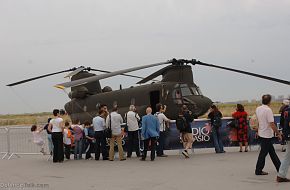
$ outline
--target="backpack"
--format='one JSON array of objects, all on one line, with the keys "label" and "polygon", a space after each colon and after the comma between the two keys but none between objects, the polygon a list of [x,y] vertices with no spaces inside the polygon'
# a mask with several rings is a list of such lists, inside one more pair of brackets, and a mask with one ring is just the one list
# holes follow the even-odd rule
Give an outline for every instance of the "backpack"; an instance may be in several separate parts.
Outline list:
[{"label": "backpack", "polygon": [[181,116],[177,116],[179,117],[176,119],[176,126],[177,128],[180,132],[185,131],[187,125],[185,117]]},{"label": "backpack", "polygon": [[74,142],[74,136],[71,131],[71,130],[68,129],[67,138],[70,138],[71,140],[71,146],[73,146]]},{"label": "backpack", "polygon": [[259,124],[258,126],[258,120],[256,114],[254,114],[254,115],[250,117],[249,121],[249,125],[251,129],[252,130],[257,131],[258,129]]}]

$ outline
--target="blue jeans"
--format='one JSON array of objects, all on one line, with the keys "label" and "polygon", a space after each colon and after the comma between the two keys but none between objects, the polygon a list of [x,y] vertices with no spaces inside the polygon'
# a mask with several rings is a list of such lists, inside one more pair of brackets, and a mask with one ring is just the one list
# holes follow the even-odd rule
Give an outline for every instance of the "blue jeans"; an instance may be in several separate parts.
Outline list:
[{"label": "blue jeans", "polygon": [[74,159],[82,159],[82,151],[83,139],[79,139],[81,140],[75,140],[74,156]]},{"label": "blue jeans", "polygon": [[212,128],[212,135],[215,148],[216,153],[220,153],[224,152],[224,148],[220,133],[219,128],[213,127]]},{"label": "blue jeans", "polygon": [[287,141],[288,144],[287,145],[286,150],[286,154],[283,161],[282,161],[279,171],[278,176],[282,178],[286,178],[286,174],[287,175],[290,163],[290,141]]},{"label": "blue jeans", "polygon": [[47,134],[48,144],[50,154],[52,151],[53,153],[53,148],[52,135],[51,134]]}]

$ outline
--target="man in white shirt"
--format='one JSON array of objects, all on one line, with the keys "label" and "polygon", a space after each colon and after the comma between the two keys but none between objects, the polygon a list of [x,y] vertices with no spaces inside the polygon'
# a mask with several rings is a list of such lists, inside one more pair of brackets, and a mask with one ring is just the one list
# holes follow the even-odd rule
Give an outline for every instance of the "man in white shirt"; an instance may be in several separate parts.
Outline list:
[{"label": "man in white shirt", "polygon": [[160,103],[156,105],[156,110],[158,110],[159,111],[155,113],[155,115],[158,119],[160,127],[160,132],[159,137],[157,141],[158,142],[157,147],[157,157],[167,157],[166,153],[165,155],[164,153],[165,135],[165,131],[170,121],[171,120],[167,118],[164,113],[166,110],[166,106]]},{"label": "man in white shirt", "polygon": [[104,132],[106,126],[105,121],[105,115],[107,114],[106,111],[102,110],[100,110],[99,113],[99,115],[93,118],[93,125],[95,133],[96,144],[95,149],[95,160],[99,160],[100,156],[101,151],[103,160],[108,160],[108,153],[106,145],[106,138]]},{"label": "man in white shirt", "polygon": [[112,113],[109,114],[106,119],[106,126],[107,128],[111,128],[112,132],[112,137],[110,140],[110,141],[109,160],[112,161],[114,160],[114,149],[115,141],[117,142],[119,154],[119,160],[121,161],[126,160],[124,157],[123,152],[122,141],[122,137],[121,124],[123,123],[123,119],[121,115],[116,111],[118,111],[117,107],[115,107],[112,109]]},{"label": "man in white shirt", "polygon": [[259,106],[256,110],[256,114],[258,121],[259,125],[258,130],[258,134],[261,148],[256,166],[255,174],[258,175],[268,175],[268,173],[263,171],[263,169],[265,165],[265,159],[269,152],[272,161],[275,166],[276,170],[279,171],[279,166],[280,168],[281,163],[278,156],[277,155],[273,146],[272,139],[274,136],[274,132],[276,133],[280,141],[283,138],[275,125],[273,112],[269,106],[271,102],[271,95],[262,95],[262,104],[264,105]]},{"label": "man in white shirt", "polygon": [[137,112],[136,114],[136,109],[134,105],[130,105],[129,110],[130,111],[125,114],[125,120],[128,127],[128,137],[127,152],[127,156],[129,159],[132,155],[133,149],[135,149],[137,157],[138,157],[142,156],[140,155],[139,138],[139,125],[140,117]]}]

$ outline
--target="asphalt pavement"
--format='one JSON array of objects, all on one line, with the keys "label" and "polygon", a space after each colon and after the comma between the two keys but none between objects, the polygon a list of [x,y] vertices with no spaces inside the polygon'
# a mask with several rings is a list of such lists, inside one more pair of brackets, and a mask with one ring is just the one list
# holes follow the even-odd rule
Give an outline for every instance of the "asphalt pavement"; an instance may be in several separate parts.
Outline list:
[{"label": "asphalt pavement", "polygon": [[[194,152],[189,159],[185,159],[178,151],[165,151],[169,155],[166,159],[158,157],[154,162],[149,161],[141,162],[133,153],[133,157],[124,161],[118,161],[117,159],[113,162],[109,161],[81,160],[69,160],[62,163],[52,163],[52,160],[47,161],[48,155],[21,155],[20,158],[14,157],[10,160],[0,160],[0,190],[4,189],[10,185],[11,189],[20,189],[25,186],[28,189],[78,189],[83,190],[87,189],[114,190],[180,190],[195,189],[200,190],[207,189],[236,190],[253,189],[257,190],[290,189],[290,183],[284,184],[275,183],[276,171],[268,155],[265,170],[270,174],[267,176],[258,176],[254,175],[255,166],[258,155],[258,147],[254,147],[250,152],[244,153],[238,152],[238,147],[234,148],[226,148],[227,153],[223,154],[215,154],[213,149],[199,149]],[[277,152],[280,158],[283,158],[284,153],[282,153],[279,146],[277,146]]]}]

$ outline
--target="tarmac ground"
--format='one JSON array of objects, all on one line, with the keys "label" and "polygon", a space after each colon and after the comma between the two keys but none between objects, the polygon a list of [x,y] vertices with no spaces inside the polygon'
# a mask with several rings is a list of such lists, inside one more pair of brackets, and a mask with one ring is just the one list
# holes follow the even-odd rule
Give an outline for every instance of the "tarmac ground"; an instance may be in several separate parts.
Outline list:
[{"label": "tarmac ground", "polygon": [[[278,184],[275,180],[277,174],[269,156],[268,156],[264,171],[270,172],[268,176],[256,176],[254,172],[258,154],[258,147],[254,147],[250,152],[244,153],[238,152],[239,147],[226,148],[227,153],[223,154],[215,154],[213,149],[196,149],[189,159],[185,159],[178,150],[165,152],[170,156],[166,158],[157,157],[154,162],[149,161],[141,162],[133,153],[133,157],[122,162],[115,159],[114,162],[99,160],[101,161],[89,160],[68,160],[63,163],[53,163],[51,160],[47,161],[48,155],[23,155],[19,157],[14,157],[10,160],[0,160],[0,190],[5,189],[57,189],[104,190],[171,190],[196,189],[200,190],[205,189],[213,189],[234,190],[245,189],[249,190],[253,189],[257,190],[290,189],[290,183]],[[284,154],[280,151],[280,146],[277,146],[277,153],[281,160]]]}]

